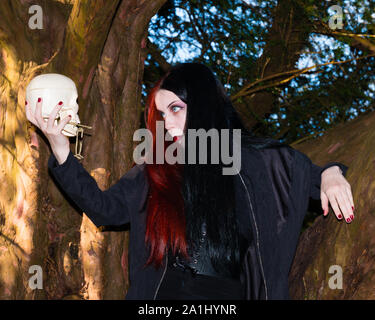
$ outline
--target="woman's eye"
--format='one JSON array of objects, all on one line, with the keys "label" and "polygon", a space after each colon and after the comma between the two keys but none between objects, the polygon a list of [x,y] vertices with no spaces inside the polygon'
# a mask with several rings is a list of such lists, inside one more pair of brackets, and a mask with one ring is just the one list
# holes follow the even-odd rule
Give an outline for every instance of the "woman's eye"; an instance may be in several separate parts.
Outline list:
[{"label": "woman's eye", "polygon": [[173,112],[176,112],[180,110],[182,108],[179,106],[174,106],[171,108]]}]

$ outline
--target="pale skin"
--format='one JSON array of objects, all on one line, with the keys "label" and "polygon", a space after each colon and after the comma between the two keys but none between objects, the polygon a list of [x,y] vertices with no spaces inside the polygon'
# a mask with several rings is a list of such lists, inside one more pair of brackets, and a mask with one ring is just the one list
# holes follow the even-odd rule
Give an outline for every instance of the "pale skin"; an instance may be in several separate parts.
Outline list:
[{"label": "pale skin", "polygon": [[[321,205],[324,212],[324,216],[327,216],[329,212],[329,204],[330,204],[337,218],[341,221],[344,216],[346,222],[349,223],[354,220],[354,203],[350,185],[344,176],[342,175],[341,170],[338,166],[333,166],[324,170],[321,175],[321,191],[320,195],[321,199]],[[186,119],[186,115],[187,105],[172,92],[168,90],[161,89],[156,93],[155,100],[156,106],[165,122],[165,128],[173,137],[177,136],[179,137],[183,135]],[[174,134],[179,131],[179,134]]]},{"label": "pale skin", "polygon": [[[339,166],[333,166],[323,171],[321,175],[321,204],[325,217],[329,212],[329,204],[330,204],[337,218],[341,220],[343,216],[348,224],[354,219],[354,203],[350,185],[341,172]],[[70,120],[69,116],[61,120],[57,126],[53,123],[59,110],[63,104],[57,104],[51,113],[47,121],[43,120],[42,115],[42,98],[35,107],[35,114],[32,113],[31,106],[26,102],[25,110],[27,119],[40,129],[50,142],[51,148],[59,164],[64,163],[70,151],[69,144],[69,139],[60,132]],[[164,121],[166,130],[177,140],[183,136],[185,128],[187,105],[171,91],[160,89],[156,94],[155,99],[156,107]]]},{"label": "pale skin", "polygon": [[161,116],[164,120],[164,124],[165,128],[169,133],[172,137],[176,137],[177,141],[184,134],[184,130],[186,118],[187,105],[176,95],[172,91],[161,89],[155,94],[155,100],[156,106],[159,111]]},{"label": "pale skin", "polygon": [[38,98],[41,100],[36,104],[35,113],[33,115],[32,109],[30,105],[26,100],[25,105],[25,110],[27,119],[40,129],[49,141],[52,150],[59,164],[62,164],[67,158],[70,150],[69,143],[69,138],[62,134],[61,132],[64,127],[70,120],[69,116],[61,120],[58,125],[54,125],[54,120],[58,112],[63,105],[63,103],[61,102],[55,106],[51,113],[49,118],[45,120],[42,117],[42,98]]}]

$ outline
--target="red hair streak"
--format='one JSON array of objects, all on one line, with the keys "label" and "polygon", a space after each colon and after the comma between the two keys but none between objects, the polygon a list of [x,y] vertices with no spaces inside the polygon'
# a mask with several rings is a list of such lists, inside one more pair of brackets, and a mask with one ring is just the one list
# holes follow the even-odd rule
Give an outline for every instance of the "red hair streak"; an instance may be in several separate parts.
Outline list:
[{"label": "red hair streak", "polygon": [[[156,164],[156,152],[153,152],[154,155],[153,164],[146,164],[146,171],[150,187],[149,192],[147,210],[146,229],[145,242],[149,245],[150,253],[146,265],[154,264],[157,268],[163,264],[163,257],[167,252],[170,247],[173,253],[179,252],[184,257],[188,259],[186,235],[186,224],[184,212],[184,203],[181,190],[182,176],[182,172],[183,168],[181,164],[171,165],[167,163],[161,164]],[[155,99],[156,92],[160,89],[161,79],[151,91],[147,99],[146,105],[147,119],[147,128],[152,132],[153,140],[153,150],[156,150],[156,121],[164,121],[156,108]],[[165,141],[165,150],[172,142]]]}]

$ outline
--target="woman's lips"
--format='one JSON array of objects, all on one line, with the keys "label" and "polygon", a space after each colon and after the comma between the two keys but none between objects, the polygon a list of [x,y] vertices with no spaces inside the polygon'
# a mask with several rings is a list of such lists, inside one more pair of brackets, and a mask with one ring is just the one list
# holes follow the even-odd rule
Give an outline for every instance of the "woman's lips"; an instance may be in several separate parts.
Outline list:
[{"label": "woman's lips", "polygon": [[181,139],[182,137],[180,134],[179,136],[174,136],[173,138],[174,143],[175,142]]}]

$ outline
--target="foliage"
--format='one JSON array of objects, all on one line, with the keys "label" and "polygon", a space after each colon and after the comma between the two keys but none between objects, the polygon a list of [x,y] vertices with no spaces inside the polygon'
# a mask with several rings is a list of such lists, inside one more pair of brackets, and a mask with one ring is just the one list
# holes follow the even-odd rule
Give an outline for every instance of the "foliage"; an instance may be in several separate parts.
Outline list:
[{"label": "foliage", "polygon": [[[160,53],[168,63],[191,61],[203,62],[211,68],[225,85],[230,96],[236,94],[243,86],[259,79],[260,75],[257,64],[262,55],[274,17],[277,1],[237,0],[197,1],[169,0],[151,21],[149,29],[149,41],[156,45]],[[269,84],[269,88],[258,91],[271,92],[277,99],[271,113],[266,113],[256,127],[256,134],[269,135],[288,143],[312,135],[318,135],[336,124],[350,120],[362,114],[374,110],[374,72],[375,57],[370,57],[365,59],[318,67],[281,85],[271,81],[257,83],[256,87]],[[298,4],[308,16],[311,23],[307,26],[309,33],[308,42],[303,51],[298,53],[300,57],[295,69],[318,65],[331,61],[342,61],[359,58],[375,52],[356,38],[332,33],[331,29],[325,29],[334,12],[328,8],[336,3],[344,9],[343,21],[344,29],[335,31],[357,34],[375,34],[375,2],[363,0],[330,2],[326,1],[298,0]],[[154,81],[163,74],[151,53],[146,62],[145,85],[145,93]],[[369,43],[375,45],[375,37],[363,37]],[[153,74],[152,81],[148,81]]]}]

